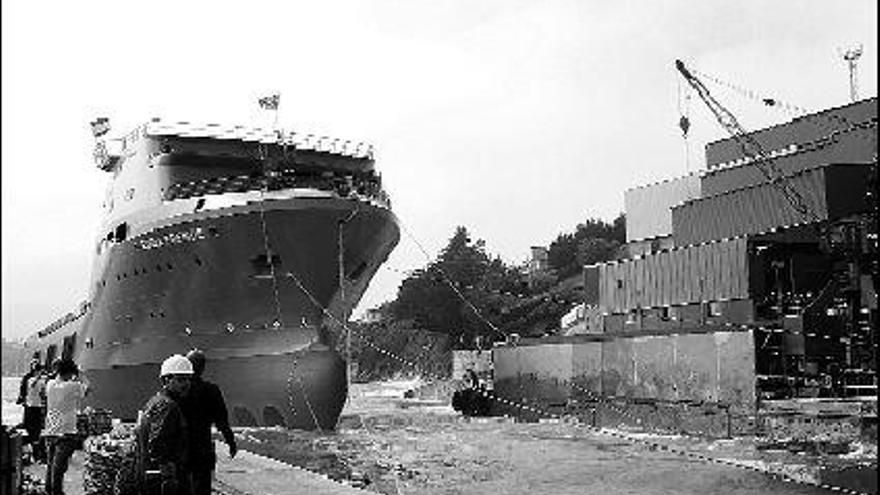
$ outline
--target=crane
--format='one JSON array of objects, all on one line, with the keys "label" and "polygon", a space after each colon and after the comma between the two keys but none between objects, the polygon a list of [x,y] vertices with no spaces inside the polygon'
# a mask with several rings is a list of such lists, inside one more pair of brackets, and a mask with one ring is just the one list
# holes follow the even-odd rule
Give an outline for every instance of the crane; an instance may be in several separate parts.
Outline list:
[{"label": "crane", "polygon": [[779,190],[793,209],[810,221],[820,221],[821,219],[813,210],[805,199],[794,186],[774,164],[773,160],[756,139],[746,131],[733,114],[717,101],[702,82],[687,69],[681,60],[676,60],[675,64],[677,69],[708,107],[722,127],[727,131],[740,147],[745,156],[752,159],[752,163],[756,166],[768,182]]}]

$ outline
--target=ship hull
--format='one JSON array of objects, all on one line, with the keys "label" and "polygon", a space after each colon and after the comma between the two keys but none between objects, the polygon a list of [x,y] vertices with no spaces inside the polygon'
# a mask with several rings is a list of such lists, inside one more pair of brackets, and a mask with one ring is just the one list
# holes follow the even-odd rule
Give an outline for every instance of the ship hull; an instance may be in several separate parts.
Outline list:
[{"label": "ship hull", "polygon": [[[345,363],[339,353],[328,350],[316,351],[304,350],[291,353],[212,360],[205,373],[205,379],[217,384],[223,393],[231,424],[241,426],[280,426],[310,430],[333,430],[345,403],[346,392]],[[143,364],[106,369],[93,369],[86,371],[93,390],[87,397],[86,405],[112,411],[114,416],[132,422],[147,399],[160,388],[159,364]]]},{"label": "ship hull", "polygon": [[[207,353],[207,378],[222,387],[234,425],[278,425],[307,429],[333,429],[346,400],[346,366],[334,338],[351,308],[357,303],[373,275],[400,238],[395,217],[387,209],[356,201],[333,198],[292,198],[249,203],[234,207],[181,215],[113,248],[95,285],[92,309],[77,325],[77,359],[93,384],[89,405],[110,410],[115,416],[130,420],[159,387],[158,368],[166,357],[198,347]],[[342,232],[342,270],[345,277],[340,277],[340,228]]]}]

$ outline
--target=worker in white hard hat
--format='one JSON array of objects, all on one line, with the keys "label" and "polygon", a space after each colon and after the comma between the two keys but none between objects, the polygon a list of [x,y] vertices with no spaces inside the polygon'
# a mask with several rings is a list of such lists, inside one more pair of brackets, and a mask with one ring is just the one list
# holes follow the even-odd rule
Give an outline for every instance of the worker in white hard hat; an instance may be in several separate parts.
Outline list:
[{"label": "worker in white hard hat", "polygon": [[205,352],[194,348],[186,356],[193,365],[194,376],[189,393],[180,403],[188,426],[190,453],[188,461],[188,469],[191,495],[211,495],[213,474],[216,464],[216,455],[212,433],[212,426],[216,427],[223,437],[229,448],[229,456],[234,457],[237,452],[237,444],[229,424],[227,409],[221,390],[216,384],[202,378],[207,360]]},{"label": "worker in white hard hat", "polygon": [[184,468],[188,453],[187,429],[186,422],[180,407],[180,401],[188,393],[194,372],[191,362],[184,355],[176,354],[166,359],[161,365],[160,372],[162,387],[147,403],[138,424],[138,434],[142,439],[144,463],[147,475],[145,481],[148,485],[147,490],[153,489],[164,495],[188,494],[188,486]]}]

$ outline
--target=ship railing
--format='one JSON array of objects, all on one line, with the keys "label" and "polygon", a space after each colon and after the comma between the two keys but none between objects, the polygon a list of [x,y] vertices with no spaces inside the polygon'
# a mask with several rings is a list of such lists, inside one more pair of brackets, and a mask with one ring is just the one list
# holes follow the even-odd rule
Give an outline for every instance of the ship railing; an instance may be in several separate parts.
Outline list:
[{"label": "ship railing", "polygon": [[308,177],[298,176],[290,171],[281,171],[266,177],[260,174],[220,177],[174,184],[165,191],[163,199],[167,201],[217,194],[259,191],[265,187],[269,190],[296,189],[312,189],[330,192],[341,198],[351,198],[372,203],[380,207],[391,208],[390,200],[386,192],[382,189],[377,180],[365,179],[351,179],[335,176],[322,176]]},{"label": "ship railing", "polygon": [[160,136],[199,137],[221,139],[229,139],[264,143],[282,146],[292,146],[296,149],[327,153],[353,158],[374,160],[374,147],[368,143],[351,140],[313,134],[256,127],[249,127],[240,125],[228,126],[217,124],[197,124],[184,121],[176,122],[167,122],[160,119],[154,119],[131,133],[135,136],[145,135]]}]

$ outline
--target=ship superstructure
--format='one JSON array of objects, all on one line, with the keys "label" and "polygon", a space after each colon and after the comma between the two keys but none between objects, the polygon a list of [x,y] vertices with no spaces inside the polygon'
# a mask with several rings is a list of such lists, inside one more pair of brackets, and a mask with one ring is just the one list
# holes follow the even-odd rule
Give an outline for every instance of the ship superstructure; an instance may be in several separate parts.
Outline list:
[{"label": "ship superstructure", "polygon": [[369,281],[400,239],[397,223],[374,166],[372,146],[322,137],[240,126],[199,125],[154,119],[117,140],[99,140],[95,155],[97,166],[111,175],[104,203],[105,218],[94,247],[94,260],[87,301],[26,341],[47,364],[60,356],[74,357],[94,384],[89,404],[110,410],[117,417],[131,420],[157,386],[158,366],[166,356],[196,348],[205,350],[209,360],[206,377],[222,386],[234,425],[279,425],[309,429],[333,429],[346,399],[346,367],[332,336],[363,294]]}]

